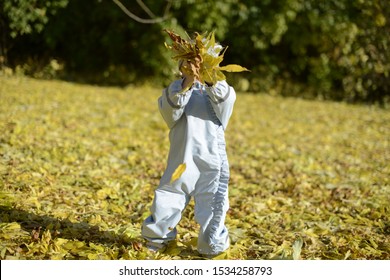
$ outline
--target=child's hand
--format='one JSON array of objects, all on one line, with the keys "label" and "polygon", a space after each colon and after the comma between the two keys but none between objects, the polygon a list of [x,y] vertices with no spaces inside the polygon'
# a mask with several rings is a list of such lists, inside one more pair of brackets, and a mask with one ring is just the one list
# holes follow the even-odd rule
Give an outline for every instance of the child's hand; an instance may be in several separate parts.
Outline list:
[{"label": "child's hand", "polygon": [[195,80],[194,76],[187,76],[183,75],[184,77],[183,81],[182,82],[182,88],[186,90],[188,89],[194,84]]},{"label": "child's hand", "polygon": [[181,63],[179,71],[180,70],[181,72],[183,77],[182,86],[183,89],[187,89],[191,87],[195,81],[196,80],[196,76],[195,75],[199,72],[199,68],[195,66],[195,65],[188,61],[183,61],[185,62]]}]

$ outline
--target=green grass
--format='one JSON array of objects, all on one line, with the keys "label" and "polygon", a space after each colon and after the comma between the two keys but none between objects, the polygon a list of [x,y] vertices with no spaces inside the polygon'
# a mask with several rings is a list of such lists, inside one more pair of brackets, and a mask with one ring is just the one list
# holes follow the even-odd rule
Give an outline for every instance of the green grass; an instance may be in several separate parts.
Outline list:
[{"label": "green grass", "polygon": [[[201,259],[195,248],[198,225],[194,222],[193,203],[185,210],[183,218],[178,227],[179,237],[164,253],[152,254],[145,248],[140,233],[140,225],[149,212],[154,190],[164,169],[168,150],[168,131],[157,109],[157,99],[162,89],[144,87],[106,88],[55,81],[42,81],[19,77],[0,77],[0,259]],[[264,95],[239,94],[234,113],[226,133],[231,171],[230,192],[230,208],[227,221],[232,243],[230,250],[218,258],[239,259],[390,259],[390,223],[389,219],[390,183],[390,111],[373,107],[327,102],[286,99]]]}]

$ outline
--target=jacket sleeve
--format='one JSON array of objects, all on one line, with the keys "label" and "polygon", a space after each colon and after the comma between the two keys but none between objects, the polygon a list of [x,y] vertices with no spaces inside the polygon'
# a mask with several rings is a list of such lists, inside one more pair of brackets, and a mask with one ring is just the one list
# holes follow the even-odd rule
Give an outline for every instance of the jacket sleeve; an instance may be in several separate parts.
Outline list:
[{"label": "jacket sleeve", "polygon": [[159,97],[158,102],[159,109],[162,116],[169,128],[172,128],[181,117],[184,111],[184,109],[188,102],[192,94],[192,89],[181,93],[182,89],[182,80],[177,80],[172,82],[168,87],[164,89],[162,95]]},{"label": "jacket sleeve", "polygon": [[228,85],[226,81],[219,81],[213,86],[206,87],[206,92],[209,97],[211,101],[212,106],[218,118],[221,122],[225,130],[228,124],[228,123],[233,111],[233,107],[236,99],[236,94],[234,88]]}]

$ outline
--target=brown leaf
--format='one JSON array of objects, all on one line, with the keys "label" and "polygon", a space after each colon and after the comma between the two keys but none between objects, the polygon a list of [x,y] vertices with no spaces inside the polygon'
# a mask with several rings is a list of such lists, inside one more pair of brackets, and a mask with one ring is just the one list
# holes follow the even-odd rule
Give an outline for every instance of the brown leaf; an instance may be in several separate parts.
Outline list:
[{"label": "brown leaf", "polygon": [[135,251],[142,251],[143,246],[141,242],[135,241],[137,242],[132,242],[132,246]]},{"label": "brown leaf", "polygon": [[40,227],[37,229],[32,230],[31,235],[32,241],[34,242],[38,242],[40,239],[40,235],[41,227]]}]

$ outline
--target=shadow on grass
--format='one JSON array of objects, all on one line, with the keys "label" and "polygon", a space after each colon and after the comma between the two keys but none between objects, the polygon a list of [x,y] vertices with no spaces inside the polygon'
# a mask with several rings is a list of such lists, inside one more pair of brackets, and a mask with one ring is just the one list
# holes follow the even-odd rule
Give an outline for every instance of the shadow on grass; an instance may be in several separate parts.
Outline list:
[{"label": "shadow on grass", "polygon": [[141,241],[140,237],[130,238],[120,233],[116,233],[112,231],[101,231],[98,226],[91,225],[86,222],[73,222],[68,219],[60,219],[46,215],[38,215],[27,211],[5,206],[0,206],[0,222],[10,223],[13,222],[19,223],[22,229],[32,235],[41,233],[46,230],[49,230],[53,238],[57,237],[66,239],[83,241],[97,243],[104,245],[131,245],[135,242]]},{"label": "shadow on grass", "polygon": [[[139,234],[134,234],[131,238],[126,232],[126,226],[116,232],[107,230],[101,230],[98,226],[92,225],[86,222],[74,222],[67,219],[61,219],[46,215],[39,215],[23,210],[4,205],[0,207],[0,223],[11,223],[15,222],[20,224],[22,230],[27,231],[30,235],[31,241],[39,241],[44,231],[49,230],[53,239],[58,238],[67,239],[71,241],[81,241],[87,244],[90,242],[108,247],[115,247],[122,251],[120,248],[128,248],[125,250],[140,251],[144,251],[146,243]],[[198,259],[205,259],[197,251],[194,246],[196,238],[187,244],[178,245],[176,241],[171,243],[167,248],[156,255],[152,254],[148,257],[154,258],[155,257],[160,258],[165,256],[174,257]]]}]

